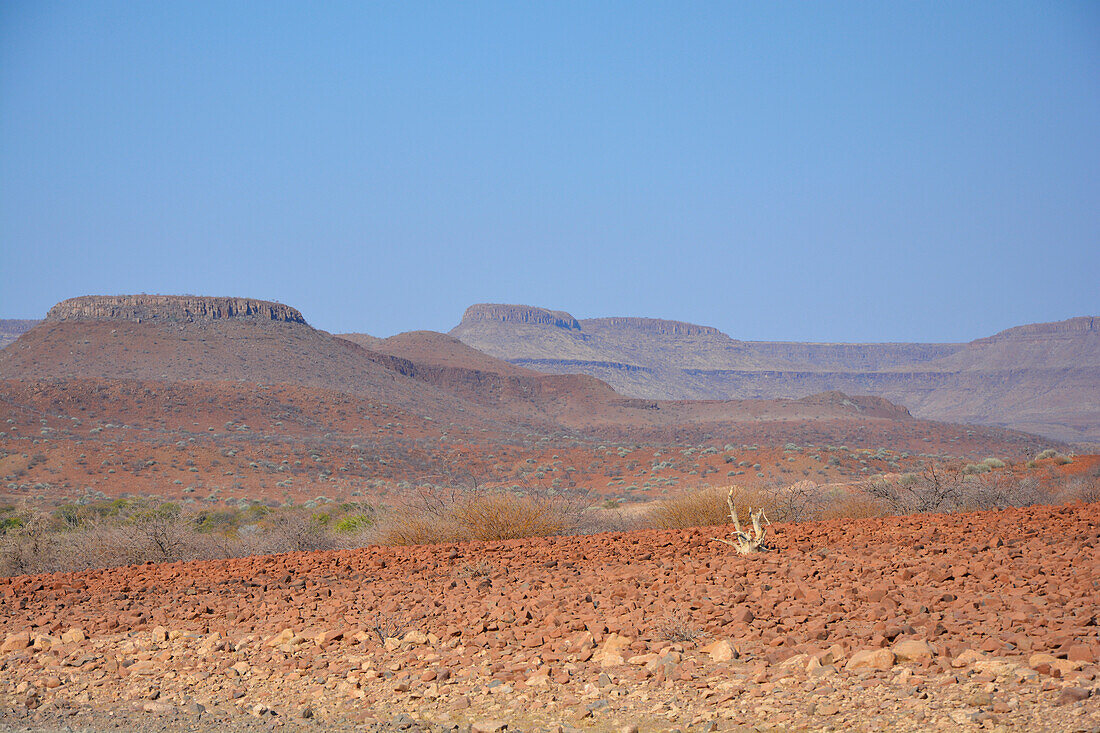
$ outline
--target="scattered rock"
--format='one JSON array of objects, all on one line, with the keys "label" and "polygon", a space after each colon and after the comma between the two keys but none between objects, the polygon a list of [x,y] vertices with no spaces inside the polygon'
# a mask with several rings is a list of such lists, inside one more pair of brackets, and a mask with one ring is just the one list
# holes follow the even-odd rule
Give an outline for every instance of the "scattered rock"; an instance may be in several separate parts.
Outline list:
[{"label": "scattered rock", "polygon": [[738,654],[729,641],[722,639],[714,642],[700,650],[710,656],[712,662],[719,663],[728,661],[737,658]]},{"label": "scattered rock", "polygon": [[611,667],[625,664],[624,654],[629,647],[632,639],[616,634],[610,634],[597,649],[592,658],[595,662],[599,663],[601,667]]},{"label": "scattered rock", "polygon": [[922,640],[905,640],[897,642],[893,647],[892,650],[898,662],[918,662],[926,660],[931,660],[935,655],[935,651],[931,645],[927,642]]},{"label": "scattered rock", "polygon": [[1081,687],[1067,687],[1062,690],[1057,699],[1056,705],[1066,705],[1082,701],[1088,699],[1092,693],[1089,689]]},{"label": "scattered rock", "polygon": [[508,726],[505,722],[497,720],[481,720],[473,723],[470,728],[471,733],[499,733],[508,730]]},{"label": "scattered rock", "polygon": [[20,632],[8,635],[0,646],[0,653],[5,653],[22,650],[31,646],[32,642],[31,636],[29,632]]},{"label": "scattered rock", "polygon": [[860,669],[889,670],[895,664],[895,653],[886,649],[876,649],[874,650],[864,650],[854,653],[845,665],[845,669],[852,671]]}]

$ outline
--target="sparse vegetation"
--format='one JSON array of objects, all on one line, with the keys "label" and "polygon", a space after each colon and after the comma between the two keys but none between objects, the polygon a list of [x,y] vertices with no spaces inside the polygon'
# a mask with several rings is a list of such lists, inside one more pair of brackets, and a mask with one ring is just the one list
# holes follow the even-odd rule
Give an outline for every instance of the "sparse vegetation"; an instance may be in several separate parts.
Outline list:
[{"label": "sparse vegetation", "polygon": [[478,489],[466,490],[422,488],[412,499],[380,518],[372,537],[381,544],[407,545],[479,540],[502,540],[573,533],[580,529],[584,505],[559,496],[539,495],[520,496],[507,492],[491,492]]},{"label": "sparse vegetation", "polygon": [[711,636],[708,632],[694,625],[680,616],[666,616],[656,620],[651,629],[654,636],[661,640],[694,645]]},{"label": "sparse vegetation", "polygon": [[261,505],[213,510],[198,510],[150,499],[121,499],[84,505],[66,505],[50,513],[32,506],[8,507],[0,521],[0,572],[4,575],[73,570],[153,562],[219,558],[364,545],[369,525],[364,526],[358,504],[335,510],[339,518],[292,508],[273,510]]}]

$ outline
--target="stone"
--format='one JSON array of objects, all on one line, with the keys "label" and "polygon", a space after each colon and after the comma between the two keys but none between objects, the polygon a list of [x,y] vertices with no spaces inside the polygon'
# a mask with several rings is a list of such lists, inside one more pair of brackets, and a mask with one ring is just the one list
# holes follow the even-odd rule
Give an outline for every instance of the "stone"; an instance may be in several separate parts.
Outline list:
[{"label": "stone", "polygon": [[294,631],[289,628],[285,628],[275,635],[268,639],[266,643],[268,646],[275,647],[290,643],[294,636]]},{"label": "stone", "polygon": [[341,640],[344,636],[344,632],[337,630],[328,630],[314,636],[313,640],[316,646],[323,648],[334,642]]},{"label": "stone", "polygon": [[752,622],[755,617],[752,611],[748,607],[740,606],[731,613],[730,617],[733,622],[740,624],[748,624]]},{"label": "stone", "polygon": [[1080,669],[1084,664],[1067,659],[1055,659],[1050,665],[1052,673],[1057,673],[1058,676],[1063,677]]},{"label": "stone", "polygon": [[951,666],[955,668],[961,668],[970,666],[977,662],[987,659],[984,653],[974,649],[965,649],[956,656],[951,662]]},{"label": "stone", "polygon": [[898,662],[918,662],[926,660],[931,660],[935,655],[935,651],[931,645],[927,642],[922,640],[905,640],[897,642],[893,647],[892,650]]},{"label": "stone", "polygon": [[1090,690],[1082,687],[1067,687],[1062,690],[1056,701],[1056,705],[1066,705],[1085,700],[1090,697]]},{"label": "stone", "polygon": [[168,631],[164,626],[155,626],[151,633],[153,641],[157,643],[162,643],[167,641],[169,636]]},{"label": "stone", "polygon": [[826,651],[814,656],[817,664],[823,667],[835,666],[839,664],[847,658],[844,648],[839,645],[835,644],[828,648]]},{"label": "stone", "polygon": [[883,649],[877,649],[873,650],[864,650],[854,653],[845,665],[845,669],[852,671],[860,669],[889,670],[895,664],[895,654],[891,650]]},{"label": "stone", "polygon": [[0,653],[6,653],[14,651],[20,651],[31,646],[32,642],[31,636],[29,632],[19,632],[17,633],[8,635],[0,646]]},{"label": "stone", "polygon": [[525,680],[525,684],[529,687],[534,687],[536,688],[549,686],[550,682],[549,672],[545,668],[537,671]]},{"label": "stone", "polygon": [[474,722],[470,728],[471,733],[499,733],[508,729],[507,723],[499,720],[483,720]]},{"label": "stone", "polygon": [[737,658],[738,654],[729,641],[724,639],[716,641],[700,650],[709,655],[712,662],[719,663],[729,661]]},{"label": "stone", "polygon": [[63,644],[72,644],[85,641],[87,637],[83,629],[78,627],[74,627],[62,633],[60,638]]},{"label": "stone", "polygon": [[142,660],[134,663],[127,668],[129,674],[134,675],[147,676],[156,674],[161,670],[156,662],[149,660]]},{"label": "stone", "polygon": [[428,635],[416,630],[411,630],[405,634],[402,640],[402,644],[417,645],[427,645],[429,641]]},{"label": "stone", "polygon": [[972,693],[966,700],[967,704],[975,707],[984,708],[992,707],[993,701],[993,697],[991,693],[983,691]]},{"label": "stone", "polygon": [[629,647],[632,639],[614,633],[607,636],[594,653],[592,659],[603,667],[611,667],[625,664],[624,654]]}]

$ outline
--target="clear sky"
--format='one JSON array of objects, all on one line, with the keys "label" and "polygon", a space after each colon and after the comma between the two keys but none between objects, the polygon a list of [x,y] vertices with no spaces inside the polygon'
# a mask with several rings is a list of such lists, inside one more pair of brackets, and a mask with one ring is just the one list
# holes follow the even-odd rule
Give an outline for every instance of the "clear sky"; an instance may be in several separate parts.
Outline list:
[{"label": "clear sky", "polygon": [[1018,324],[1100,314],[1100,2],[647,3],[643,2],[63,2],[0,2],[0,317],[40,317],[55,302],[75,295],[141,292],[249,296],[291,303],[320,329],[388,335],[410,329],[450,330],[471,302],[525,303],[569,311],[578,318],[625,315],[674,318],[718,327],[738,339],[829,341],[964,341]]}]

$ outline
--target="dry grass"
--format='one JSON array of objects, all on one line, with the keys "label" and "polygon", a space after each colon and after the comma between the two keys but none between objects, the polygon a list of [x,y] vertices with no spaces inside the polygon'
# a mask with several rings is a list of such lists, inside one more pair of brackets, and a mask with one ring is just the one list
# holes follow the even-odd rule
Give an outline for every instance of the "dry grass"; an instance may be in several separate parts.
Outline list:
[{"label": "dry grass", "polygon": [[520,496],[510,493],[464,492],[441,503],[435,495],[422,506],[404,506],[388,514],[375,527],[374,538],[379,544],[398,545],[433,544],[476,540],[491,541],[574,533],[581,525],[582,506],[561,498],[537,496]]},{"label": "dry grass", "polygon": [[[650,511],[648,525],[657,529],[678,529],[701,526],[721,525],[730,522],[727,498],[730,487],[710,487],[695,492],[683,494],[655,504]],[[740,516],[742,508],[763,506],[770,517],[777,506],[772,496],[762,490],[746,489],[734,487],[734,502]]]},{"label": "dry grass", "polygon": [[656,638],[662,640],[695,645],[710,636],[709,632],[699,628],[679,616],[666,617],[657,620],[652,627],[652,632]]},{"label": "dry grass", "polygon": [[891,508],[881,500],[862,494],[845,494],[828,499],[816,518],[824,520],[845,518],[854,519],[863,519],[888,516]]}]

